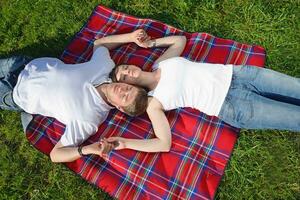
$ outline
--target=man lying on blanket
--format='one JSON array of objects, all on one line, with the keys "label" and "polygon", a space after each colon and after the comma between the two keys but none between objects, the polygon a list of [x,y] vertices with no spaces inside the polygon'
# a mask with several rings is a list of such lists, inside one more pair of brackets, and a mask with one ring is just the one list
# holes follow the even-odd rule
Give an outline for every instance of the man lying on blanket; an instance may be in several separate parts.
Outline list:
[{"label": "man lying on blanket", "polygon": [[50,154],[52,162],[70,162],[77,159],[81,156],[87,154],[96,154],[102,156],[114,148],[114,143],[108,143],[105,139],[99,142],[88,145],[83,148],[79,145],[93,134],[97,132],[98,127],[106,118],[110,109],[117,105],[124,107],[131,104],[137,95],[147,99],[147,94],[144,89],[138,88],[122,83],[111,83],[108,74],[116,66],[110,57],[109,50],[115,48],[123,43],[133,42],[142,47],[150,39],[143,29],[139,29],[131,33],[116,35],[112,35],[95,40],[94,44],[93,55],[89,62],[78,64],[66,64],[56,58],[39,58],[29,61],[27,57],[17,56],[0,60],[0,76],[1,74],[0,91],[1,101],[0,109],[23,111],[33,114],[39,114],[55,118],[66,125],[65,131],[60,140],[54,147]]}]

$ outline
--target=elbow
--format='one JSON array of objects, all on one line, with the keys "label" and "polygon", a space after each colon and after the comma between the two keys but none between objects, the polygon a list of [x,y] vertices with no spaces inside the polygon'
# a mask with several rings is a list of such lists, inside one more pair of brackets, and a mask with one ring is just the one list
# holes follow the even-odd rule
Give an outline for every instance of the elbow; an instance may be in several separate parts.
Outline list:
[{"label": "elbow", "polygon": [[185,46],[187,41],[187,40],[186,36],[182,35],[183,36],[179,36],[179,41],[182,46]]},{"label": "elbow", "polygon": [[178,56],[181,55],[185,48],[186,44],[187,41],[186,36],[182,35],[184,36],[178,36],[176,42],[174,43],[176,43],[178,50],[179,48],[178,52]]},{"label": "elbow", "polygon": [[98,47],[101,46],[105,46],[105,45],[101,43],[101,39],[96,39],[93,43],[93,52],[95,52]]},{"label": "elbow", "polygon": [[162,152],[170,152],[171,146],[171,140],[170,142],[166,142],[163,146],[164,146],[162,150]]},{"label": "elbow", "polygon": [[59,163],[59,162],[56,155],[55,154],[55,150],[52,150],[50,153],[50,158],[53,163]]},{"label": "elbow", "polygon": [[170,148],[167,148],[167,147],[160,152],[162,152],[166,153],[170,152]]},{"label": "elbow", "polygon": [[94,40],[93,45],[94,45],[93,49],[94,47],[94,51],[97,47],[98,45],[99,47],[99,39],[95,39],[97,40]]}]

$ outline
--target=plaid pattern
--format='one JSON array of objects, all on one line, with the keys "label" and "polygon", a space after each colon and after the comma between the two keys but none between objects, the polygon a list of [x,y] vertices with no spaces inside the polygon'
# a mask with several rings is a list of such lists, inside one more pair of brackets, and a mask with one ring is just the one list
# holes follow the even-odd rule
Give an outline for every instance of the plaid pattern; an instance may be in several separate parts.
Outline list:
[{"label": "plaid pattern", "polygon": [[[65,165],[87,181],[99,187],[118,199],[213,199],[236,141],[238,130],[222,122],[215,117],[211,117],[190,108],[185,108],[172,111],[166,113],[172,132],[172,145],[170,153],[150,153],[138,152],[131,150],[113,151],[104,159],[94,155],[86,156]],[[265,59],[265,52],[262,47],[243,44],[230,40],[218,38],[206,33],[187,33],[160,22],[149,19],[141,19],[118,12],[102,6],[97,6],[88,21],[76,35],[64,52],[61,58],[65,63],[76,63],[88,61],[92,54],[93,43],[95,36],[102,37],[113,34],[126,33],[139,28],[145,29],[149,35],[155,38],[176,34],[185,35],[188,39],[187,44],[182,56],[198,62],[241,64],[263,66]],[[104,123],[100,125],[97,133],[89,138],[85,143],[87,144],[97,141],[102,137],[118,136],[130,138],[150,138],[154,136],[151,124],[146,115],[136,118],[128,117],[116,110],[112,110]],[[54,119],[37,115],[27,128],[27,138],[41,152],[48,154],[64,132],[64,125]],[[146,70],[150,70],[153,63],[157,57],[163,53],[164,49],[160,48],[152,49],[143,49],[134,44],[126,44],[110,52],[112,57],[116,64],[126,63],[135,64]]]}]

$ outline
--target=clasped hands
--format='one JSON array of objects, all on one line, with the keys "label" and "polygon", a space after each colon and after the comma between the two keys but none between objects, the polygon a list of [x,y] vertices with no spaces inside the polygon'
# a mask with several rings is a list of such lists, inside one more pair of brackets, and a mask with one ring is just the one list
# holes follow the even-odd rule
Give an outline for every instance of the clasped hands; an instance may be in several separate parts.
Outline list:
[{"label": "clasped hands", "polygon": [[125,139],[120,137],[111,137],[109,138],[104,138],[99,141],[101,142],[96,142],[92,144],[86,146],[83,153],[86,154],[94,154],[98,155],[102,157],[107,155],[110,151],[115,150],[120,150],[125,148]]},{"label": "clasped hands", "polygon": [[155,44],[154,40],[151,40],[151,37],[144,31],[146,30],[140,29],[137,30],[132,32],[131,35],[132,41],[136,43],[139,46],[144,48],[148,48],[153,47],[154,42]]}]

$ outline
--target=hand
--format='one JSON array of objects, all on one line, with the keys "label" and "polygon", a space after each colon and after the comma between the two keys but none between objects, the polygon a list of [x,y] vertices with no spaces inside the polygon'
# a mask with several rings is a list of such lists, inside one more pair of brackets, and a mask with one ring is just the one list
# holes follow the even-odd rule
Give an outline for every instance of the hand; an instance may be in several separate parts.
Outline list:
[{"label": "hand", "polygon": [[119,137],[109,137],[111,138],[107,138],[107,142],[114,144],[114,149],[117,150],[125,149],[126,147],[125,142],[125,138]]},{"label": "hand", "polygon": [[100,156],[106,155],[111,151],[114,149],[114,144],[109,142],[104,138],[104,140],[103,138],[100,142],[101,147],[100,145]]},{"label": "hand", "polygon": [[107,154],[112,150],[113,150],[114,146],[113,144],[108,142],[104,139],[104,140],[99,141],[101,142],[96,142],[87,146],[87,148],[85,152],[82,153],[86,154],[94,154],[98,155],[102,157]]},{"label": "hand", "polygon": [[139,29],[135,31],[134,31],[131,33],[132,41],[136,43],[139,46],[144,48],[148,48],[149,47],[148,44],[151,38],[143,29]]}]

